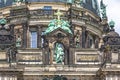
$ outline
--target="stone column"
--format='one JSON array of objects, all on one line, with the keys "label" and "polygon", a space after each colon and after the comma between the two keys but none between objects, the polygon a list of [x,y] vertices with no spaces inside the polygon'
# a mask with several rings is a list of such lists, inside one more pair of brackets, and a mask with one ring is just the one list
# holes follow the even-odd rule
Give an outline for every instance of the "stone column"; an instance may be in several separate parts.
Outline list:
[{"label": "stone column", "polygon": [[37,37],[37,48],[40,48],[41,46],[41,34],[42,30],[41,26],[38,26],[37,33],[38,34]]},{"label": "stone column", "polygon": [[90,37],[86,35],[85,47],[86,48],[90,48]]},{"label": "stone column", "polygon": [[45,49],[42,49],[42,61],[45,66],[45,53],[46,55]]},{"label": "stone column", "polygon": [[44,37],[45,44],[44,42],[43,55],[42,53],[43,57],[43,64],[48,65],[49,63],[49,56],[50,52],[48,42]]},{"label": "stone column", "polygon": [[65,52],[64,57],[65,55],[64,60],[64,64],[67,65],[69,64],[69,52],[68,48],[65,48]]},{"label": "stone column", "polygon": [[43,57],[43,64],[45,65],[49,65],[49,60],[50,62],[49,57],[49,53],[48,48],[44,48],[43,51],[43,55],[42,53]]},{"label": "stone column", "polygon": [[74,60],[75,56],[74,52],[74,48],[70,48],[69,51],[69,65],[75,64],[74,63],[75,61]]},{"label": "stone column", "polygon": [[49,58],[50,56],[50,64],[53,64],[53,59],[54,53],[53,49],[54,48],[50,49]]},{"label": "stone column", "polygon": [[22,25],[23,31],[23,36],[22,47],[25,48],[27,47],[27,31],[28,27],[27,23],[23,23]]},{"label": "stone column", "polygon": [[120,48],[118,51],[118,63],[120,63]]},{"label": "stone column", "polygon": [[13,39],[14,43],[16,43],[16,38],[14,33],[14,29],[15,25],[13,24],[11,24],[10,27],[10,34],[14,37],[14,41]]},{"label": "stone column", "polygon": [[99,38],[96,37],[95,42],[95,48],[99,48]]},{"label": "stone column", "polygon": [[86,38],[86,27],[82,27],[82,48],[85,48]]}]

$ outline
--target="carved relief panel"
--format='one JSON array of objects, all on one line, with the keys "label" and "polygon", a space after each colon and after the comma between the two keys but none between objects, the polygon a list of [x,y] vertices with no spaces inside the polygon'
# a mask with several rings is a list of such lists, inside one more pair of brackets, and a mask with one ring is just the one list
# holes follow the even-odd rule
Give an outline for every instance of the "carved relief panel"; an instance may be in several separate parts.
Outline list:
[{"label": "carved relief panel", "polygon": [[18,63],[21,64],[42,64],[42,52],[35,53],[37,52],[33,53],[28,53],[30,52],[26,53],[22,53],[24,54],[20,53],[17,55]]},{"label": "carved relief panel", "polygon": [[75,52],[75,64],[81,64],[82,62],[86,63],[93,62],[98,62],[99,61],[99,57],[97,53],[98,52]]}]

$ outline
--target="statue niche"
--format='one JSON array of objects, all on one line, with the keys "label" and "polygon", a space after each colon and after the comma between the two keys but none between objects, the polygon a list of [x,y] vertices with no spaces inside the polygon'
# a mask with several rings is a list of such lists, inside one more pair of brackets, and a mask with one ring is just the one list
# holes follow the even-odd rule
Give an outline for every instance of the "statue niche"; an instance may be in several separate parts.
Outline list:
[{"label": "statue niche", "polygon": [[44,41],[47,41],[48,46],[44,47],[46,49],[42,50],[47,53],[49,53],[45,55],[45,59],[48,58],[49,55],[49,59],[47,59],[47,60],[43,61],[46,63],[44,64],[48,64],[47,62],[50,61],[49,64],[68,64],[68,56],[69,52],[68,54],[69,48],[69,41],[71,36],[72,38],[73,34],[70,27],[69,22],[62,19],[60,19],[60,16],[63,14],[59,12],[61,11],[58,10],[58,12],[56,14],[58,18],[59,19],[55,19],[51,20],[49,24],[48,23],[48,27],[43,34],[44,38]]}]

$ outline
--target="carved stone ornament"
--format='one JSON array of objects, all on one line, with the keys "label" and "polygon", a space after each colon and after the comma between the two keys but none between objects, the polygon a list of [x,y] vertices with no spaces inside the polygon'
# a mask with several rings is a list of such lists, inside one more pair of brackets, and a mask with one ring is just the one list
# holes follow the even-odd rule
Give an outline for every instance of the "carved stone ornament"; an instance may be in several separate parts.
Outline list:
[{"label": "carved stone ornament", "polygon": [[1,25],[0,30],[0,49],[2,49],[2,50],[8,47],[14,43],[14,38],[13,34],[11,34],[12,29],[11,28],[7,23],[6,25],[7,21],[6,19],[1,19],[0,22],[0,27]]},{"label": "carved stone ornament", "polygon": [[61,19],[60,18],[60,17],[62,14],[59,10],[58,11],[55,15],[57,15],[58,19],[55,19],[50,22],[47,29],[45,30],[44,35],[49,34],[51,32],[52,32],[57,29],[60,28],[65,31],[71,34],[73,34],[70,28],[70,26],[68,22],[69,21],[65,21]]}]

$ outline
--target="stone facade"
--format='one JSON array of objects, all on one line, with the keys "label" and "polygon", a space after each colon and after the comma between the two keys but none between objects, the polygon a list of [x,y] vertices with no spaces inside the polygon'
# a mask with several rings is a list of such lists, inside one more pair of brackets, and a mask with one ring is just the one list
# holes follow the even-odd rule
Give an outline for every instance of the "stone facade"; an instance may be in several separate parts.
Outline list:
[{"label": "stone facade", "polygon": [[[60,2],[61,3],[51,2],[52,3],[46,2],[38,2],[40,3],[36,3],[22,4],[16,7],[16,5],[3,8],[0,11],[4,15],[0,15],[1,19],[6,17],[7,23],[8,24],[2,24],[0,26],[0,80],[119,80],[120,78],[120,72],[119,70],[120,66],[119,62],[120,54],[119,56],[120,50],[120,37],[114,30],[110,28],[107,22],[107,18],[102,19],[98,15],[87,9],[82,6],[77,6],[73,4],[68,4]],[[70,26],[70,30],[72,31],[72,35],[66,31],[60,28],[54,30],[47,35],[43,35],[43,34],[48,27],[48,25],[52,19],[57,19],[56,13],[59,8],[60,12],[64,15],[61,15],[61,19],[62,19],[69,22]],[[55,61],[54,55],[55,51],[55,46],[56,42],[61,44],[63,49],[64,49],[64,59],[62,63],[58,65]],[[6,25],[9,27],[9,31],[6,27]]]}]

